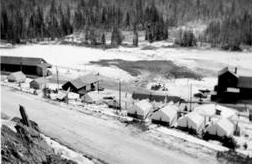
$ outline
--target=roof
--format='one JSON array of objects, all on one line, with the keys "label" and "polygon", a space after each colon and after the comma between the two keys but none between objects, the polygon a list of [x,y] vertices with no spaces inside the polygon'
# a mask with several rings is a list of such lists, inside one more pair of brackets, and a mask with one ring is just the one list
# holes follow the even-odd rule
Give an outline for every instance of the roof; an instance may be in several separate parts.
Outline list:
[{"label": "roof", "polygon": [[20,71],[16,72],[14,72],[10,74],[10,76],[21,77],[26,77],[24,73]]},{"label": "roof", "polygon": [[251,89],[252,87],[252,77],[244,76],[240,76],[238,82],[238,86],[236,87],[243,88],[247,88]]},{"label": "roof", "polygon": [[192,112],[187,114],[184,116],[188,118],[195,123],[197,125],[203,124],[201,123],[205,120],[204,119],[202,116],[195,112]]},{"label": "roof", "polygon": [[172,116],[173,118],[175,114],[176,116],[178,108],[176,106],[170,105],[168,105],[158,111],[159,112],[160,111],[171,118]]},{"label": "roof", "polygon": [[235,72],[228,67],[226,67],[224,68],[219,71],[218,72],[218,76],[222,75],[227,72],[229,72],[233,75],[238,78],[239,76],[238,75],[234,73]]},{"label": "roof", "polygon": [[37,66],[51,67],[51,65],[47,63],[44,59],[40,58],[23,57],[6,56],[1,56],[1,64],[6,64],[19,65],[23,64],[21,65]]},{"label": "roof", "polygon": [[32,81],[30,82],[34,82],[33,81],[39,84],[44,84],[48,83],[48,80],[45,78],[41,77],[36,79],[35,79]]},{"label": "roof", "polygon": [[83,87],[99,81],[100,81],[100,79],[97,75],[89,74],[88,75],[79,77],[71,81],[68,81],[77,89],[79,89]]},{"label": "roof", "polygon": [[144,111],[149,110],[150,110],[151,107],[152,109],[152,105],[146,100],[140,100],[142,101],[138,101],[135,105],[139,107],[140,109]]},{"label": "roof", "polygon": [[236,114],[236,111],[234,109],[225,107],[220,105],[212,104],[204,104],[206,105],[201,105],[195,108],[194,111],[195,112],[205,116],[212,116],[216,115],[216,109],[221,111],[221,117],[226,118],[230,117]]},{"label": "roof", "polygon": [[234,124],[229,120],[225,118],[219,120],[218,121],[211,125],[207,128],[207,131],[210,131],[212,128],[213,127],[217,126],[222,129],[225,133],[225,134],[222,133],[218,131],[217,132],[218,128],[214,128],[216,129],[216,134],[219,135],[232,135],[234,130]]}]

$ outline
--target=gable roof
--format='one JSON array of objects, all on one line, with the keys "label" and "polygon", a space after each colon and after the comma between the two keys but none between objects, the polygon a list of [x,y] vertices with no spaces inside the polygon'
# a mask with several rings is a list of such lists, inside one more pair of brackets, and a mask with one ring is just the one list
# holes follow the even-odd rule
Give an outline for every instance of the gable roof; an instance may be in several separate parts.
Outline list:
[{"label": "gable roof", "polygon": [[[94,83],[100,81],[100,78],[98,76],[91,74],[87,74],[89,75],[82,76],[68,82],[70,83],[77,89],[79,89],[84,88],[82,87],[92,84],[90,83]],[[66,84],[65,82],[64,86]]]},{"label": "gable roof", "polygon": [[233,75],[238,78],[239,76],[232,71],[234,70],[232,70],[228,67],[226,67],[224,68],[219,71],[218,72],[218,76],[220,76],[228,72],[232,74]]},{"label": "gable roof", "polygon": [[51,67],[51,65],[44,60],[45,59],[39,58],[26,57],[22,57],[6,56],[1,56],[1,64],[6,64],[19,65],[23,64],[22,65],[34,66],[38,66]]},{"label": "gable roof", "polygon": [[195,108],[194,111],[195,112],[201,115],[208,116],[212,116],[216,115],[216,110],[217,110],[221,111],[220,116],[223,118],[228,118],[236,114],[236,111],[234,109],[219,105],[213,104],[204,104],[206,105],[201,105]]},{"label": "gable roof", "polygon": [[239,77],[238,86],[240,88],[247,88],[251,89],[252,87],[252,77],[242,76]]},{"label": "gable roof", "polygon": [[171,118],[173,118],[177,113],[178,108],[176,106],[170,105],[168,105],[166,106],[160,110],[160,111],[166,115]]}]

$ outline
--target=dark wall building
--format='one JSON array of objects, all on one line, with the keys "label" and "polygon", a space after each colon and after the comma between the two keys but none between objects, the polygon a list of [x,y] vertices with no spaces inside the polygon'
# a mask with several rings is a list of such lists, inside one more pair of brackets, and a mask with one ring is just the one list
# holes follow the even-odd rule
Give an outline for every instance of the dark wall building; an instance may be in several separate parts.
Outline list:
[{"label": "dark wall building", "polygon": [[92,91],[93,91],[99,88],[99,80],[98,76],[90,74],[88,75],[74,79],[74,80],[69,81],[62,85],[62,89],[66,91],[68,90],[72,92],[77,93],[81,95],[85,95],[87,92]]},{"label": "dark wall building", "polygon": [[42,76],[46,76],[50,75],[50,71],[47,69],[53,67],[43,59],[41,58],[20,57],[8,56],[1,56],[1,71],[6,72],[14,72],[21,71],[25,74],[27,75]]},{"label": "dark wall building", "polygon": [[219,100],[229,102],[227,101],[235,102],[233,101],[244,100],[251,100],[252,98],[252,77],[246,76],[239,76],[237,73],[237,69],[236,67],[234,71],[232,71],[227,67],[225,67],[225,68],[218,72],[218,84],[214,88],[217,94],[216,95],[212,95],[212,99],[215,100]]}]

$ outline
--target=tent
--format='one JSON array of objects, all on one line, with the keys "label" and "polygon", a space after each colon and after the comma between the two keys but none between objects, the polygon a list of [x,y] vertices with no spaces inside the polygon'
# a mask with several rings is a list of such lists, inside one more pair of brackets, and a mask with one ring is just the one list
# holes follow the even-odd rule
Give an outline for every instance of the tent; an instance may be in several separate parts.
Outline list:
[{"label": "tent", "polygon": [[63,92],[59,92],[56,96],[56,99],[62,101],[66,101],[67,99],[67,94]]},{"label": "tent", "polygon": [[204,126],[205,121],[204,123],[204,117],[195,112],[193,112],[186,114],[187,115],[181,117],[180,119],[179,117],[178,124],[178,128],[185,129],[192,129],[196,132],[194,133],[199,133],[203,129],[205,125]]},{"label": "tent", "polygon": [[128,114],[128,115],[134,117],[138,118],[145,119],[151,110],[152,109],[152,105],[146,100],[142,100],[140,101],[139,101],[130,108],[129,107]]},{"label": "tent", "polygon": [[219,105],[213,104],[204,104],[206,105],[201,105],[195,108],[194,111],[195,112],[199,113],[200,115],[212,117],[210,116],[219,116],[223,118],[228,118],[232,116],[236,115],[236,111],[233,109]]},{"label": "tent", "polygon": [[42,77],[35,79],[30,82],[30,88],[37,89],[41,89],[45,87],[48,82],[49,81],[45,78]]},{"label": "tent", "polygon": [[17,72],[11,73],[7,78],[9,82],[25,83],[24,82],[26,81],[26,76],[23,72],[19,71]]},{"label": "tent", "polygon": [[207,127],[206,132],[207,132],[212,135],[215,135],[221,137],[228,136],[232,136],[234,132],[235,128],[234,124],[229,120],[225,118],[224,118],[222,119],[221,119]]},{"label": "tent", "polygon": [[172,105],[168,105],[163,108],[154,113],[153,112],[152,118],[152,122],[164,125],[168,125],[171,126],[175,123],[177,116],[177,112],[178,108],[176,106]]},{"label": "tent", "polygon": [[87,95],[86,93],[83,97],[82,95],[82,102],[92,104],[90,103],[95,103],[95,99],[94,101],[91,96],[87,93]]}]

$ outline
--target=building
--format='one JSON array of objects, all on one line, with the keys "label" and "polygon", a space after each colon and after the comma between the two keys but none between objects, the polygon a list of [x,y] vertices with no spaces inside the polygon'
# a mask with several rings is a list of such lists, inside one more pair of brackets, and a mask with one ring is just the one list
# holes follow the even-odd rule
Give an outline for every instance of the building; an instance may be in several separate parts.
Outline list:
[{"label": "building", "polygon": [[201,105],[195,108],[194,107],[194,112],[198,113],[199,114],[208,118],[214,117],[219,118],[231,118],[236,115],[237,115],[237,111],[234,109],[219,105],[215,104],[203,104],[205,105]]},{"label": "building", "polygon": [[90,74],[85,76],[84,76],[76,78],[76,79],[69,81],[62,85],[62,89],[66,91],[69,90],[71,92],[77,93],[77,94],[81,95],[81,96],[86,94],[87,92],[97,90],[99,87],[99,82],[101,81],[97,75]]},{"label": "building", "polygon": [[130,108],[129,108],[128,112],[128,116],[134,117],[136,118],[145,119],[151,111],[152,109],[152,105],[147,101],[149,100],[143,100],[139,101]]},{"label": "building", "polygon": [[218,72],[218,83],[214,88],[215,94],[212,95],[212,100],[217,100],[229,102],[234,102],[240,100],[251,100],[252,98],[252,77],[248,76],[241,76],[237,74],[237,68],[233,71],[227,67],[224,68]]},{"label": "building", "polygon": [[10,83],[11,82],[24,83],[26,81],[26,77],[24,73],[20,71],[12,73],[7,77],[7,79]]},{"label": "building", "polygon": [[133,99],[138,100],[148,99],[149,101],[154,102],[152,101],[159,102],[171,102],[171,101],[175,103],[182,101],[182,99],[180,97],[176,96],[170,96],[164,93],[159,92],[143,91],[135,91],[137,92],[133,92],[132,97]]},{"label": "building", "polygon": [[201,133],[204,128],[205,124],[205,122],[204,117],[195,112],[190,112],[192,113],[189,113],[183,116],[178,119],[178,123],[177,127],[180,129],[185,130],[189,130],[191,129],[193,133],[197,134]]},{"label": "building", "polygon": [[41,89],[45,88],[47,83],[48,83],[48,80],[45,78],[41,77],[36,79],[35,79],[30,82],[30,88],[37,89]]},{"label": "building", "polygon": [[4,72],[12,72],[21,71],[25,74],[27,75],[40,76],[47,76],[51,74],[51,72],[47,69],[52,67],[51,65],[47,63],[44,59],[40,58],[23,57],[5,56],[1,56],[1,71]]},{"label": "building", "polygon": [[219,137],[232,136],[235,130],[235,125],[229,120],[224,118],[219,120],[214,123],[213,123],[206,128],[206,132],[211,135]]},{"label": "building", "polygon": [[172,105],[168,105],[163,108],[153,113],[152,118],[152,122],[155,123],[168,126],[173,126],[176,121],[177,117],[177,113],[178,109],[176,106]]}]

